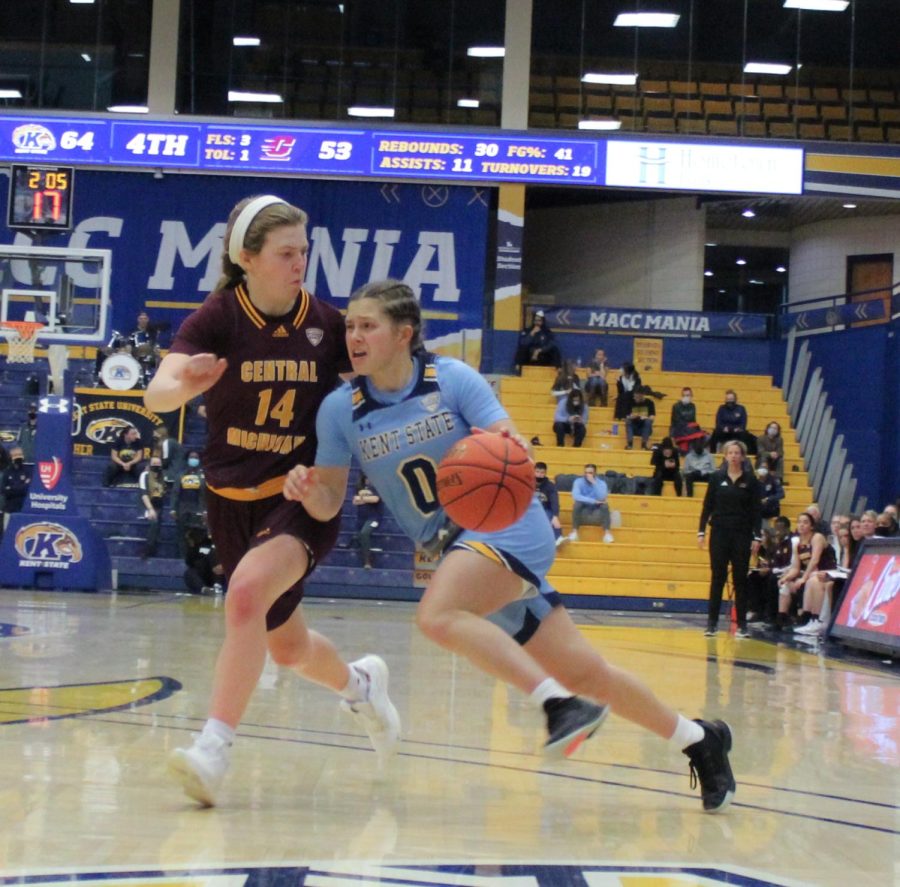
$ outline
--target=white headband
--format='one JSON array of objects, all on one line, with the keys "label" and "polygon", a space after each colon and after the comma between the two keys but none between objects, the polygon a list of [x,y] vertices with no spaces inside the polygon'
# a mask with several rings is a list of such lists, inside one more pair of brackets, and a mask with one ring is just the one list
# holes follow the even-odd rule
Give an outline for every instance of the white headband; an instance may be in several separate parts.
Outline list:
[{"label": "white headband", "polygon": [[264,195],[253,200],[244,207],[238,215],[233,226],[229,240],[228,253],[230,260],[239,265],[240,255],[248,229],[261,210],[270,205],[277,203],[288,204],[282,198],[271,195]]}]

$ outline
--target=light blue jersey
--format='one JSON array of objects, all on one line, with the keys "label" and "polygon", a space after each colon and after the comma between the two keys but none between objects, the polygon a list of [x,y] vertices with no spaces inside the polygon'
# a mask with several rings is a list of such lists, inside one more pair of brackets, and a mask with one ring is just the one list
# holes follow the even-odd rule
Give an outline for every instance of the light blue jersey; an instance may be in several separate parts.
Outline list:
[{"label": "light blue jersey", "polygon": [[[509,417],[482,376],[466,364],[453,358],[420,353],[414,356],[415,368],[411,381],[402,391],[386,392],[376,389],[367,377],[358,377],[325,397],[317,416],[317,466],[349,467],[354,456],[403,531],[418,544],[430,541],[447,520],[436,496],[436,472],[441,459],[456,442],[470,434],[473,427],[486,428]],[[560,599],[545,578],[555,556],[555,540],[546,514],[535,498],[525,515],[508,529],[490,533],[464,530],[451,547],[475,551],[510,569],[523,580],[524,594],[542,594],[530,609],[538,622]],[[520,636],[515,623],[526,619],[521,606],[518,617],[497,620],[511,635]]]}]

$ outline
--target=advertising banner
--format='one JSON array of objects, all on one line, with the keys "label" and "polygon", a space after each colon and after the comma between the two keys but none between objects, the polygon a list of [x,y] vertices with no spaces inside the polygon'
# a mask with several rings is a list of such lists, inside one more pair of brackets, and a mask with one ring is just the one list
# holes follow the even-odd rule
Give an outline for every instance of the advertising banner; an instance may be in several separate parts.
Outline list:
[{"label": "advertising banner", "polygon": [[586,307],[557,308],[533,305],[535,309],[543,307],[550,327],[559,331],[584,331],[614,333],[620,332],[632,335],[644,333],[656,336],[688,335],[748,338],[766,338],[768,319],[766,315],[663,310],[647,310],[623,308]]},{"label": "advertising banner", "polygon": [[88,455],[107,454],[123,430],[130,427],[136,428],[140,434],[140,440],[148,457],[153,431],[166,423],[164,417],[152,412],[143,405],[143,391],[116,391],[104,389],[79,388],[75,390],[76,408],[74,451],[76,455]]},{"label": "advertising banner", "polygon": [[39,399],[38,406],[37,433],[35,439],[35,468],[23,512],[12,514],[0,545],[0,584],[15,587],[94,590],[111,587],[110,561],[104,540],[76,507],[72,474],[72,403],[68,398],[50,396]]}]

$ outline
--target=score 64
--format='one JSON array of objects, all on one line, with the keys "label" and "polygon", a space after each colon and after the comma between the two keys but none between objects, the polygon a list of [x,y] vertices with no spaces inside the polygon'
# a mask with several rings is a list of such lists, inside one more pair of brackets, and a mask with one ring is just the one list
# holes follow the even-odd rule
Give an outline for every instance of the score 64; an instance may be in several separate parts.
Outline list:
[{"label": "score 64", "polygon": [[323,160],[336,160],[340,161],[350,159],[352,152],[352,143],[347,141],[339,141],[328,140],[321,142],[318,157]]}]

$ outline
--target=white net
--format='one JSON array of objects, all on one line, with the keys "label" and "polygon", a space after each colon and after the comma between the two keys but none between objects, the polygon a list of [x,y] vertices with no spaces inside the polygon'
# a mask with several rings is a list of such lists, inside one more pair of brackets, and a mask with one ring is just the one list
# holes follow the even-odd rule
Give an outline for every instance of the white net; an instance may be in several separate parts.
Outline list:
[{"label": "white net", "polygon": [[29,364],[34,362],[35,356],[36,334],[43,324],[20,323],[12,324],[7,323],[0,327],[0,332],[7,340],[7,363]]}]

